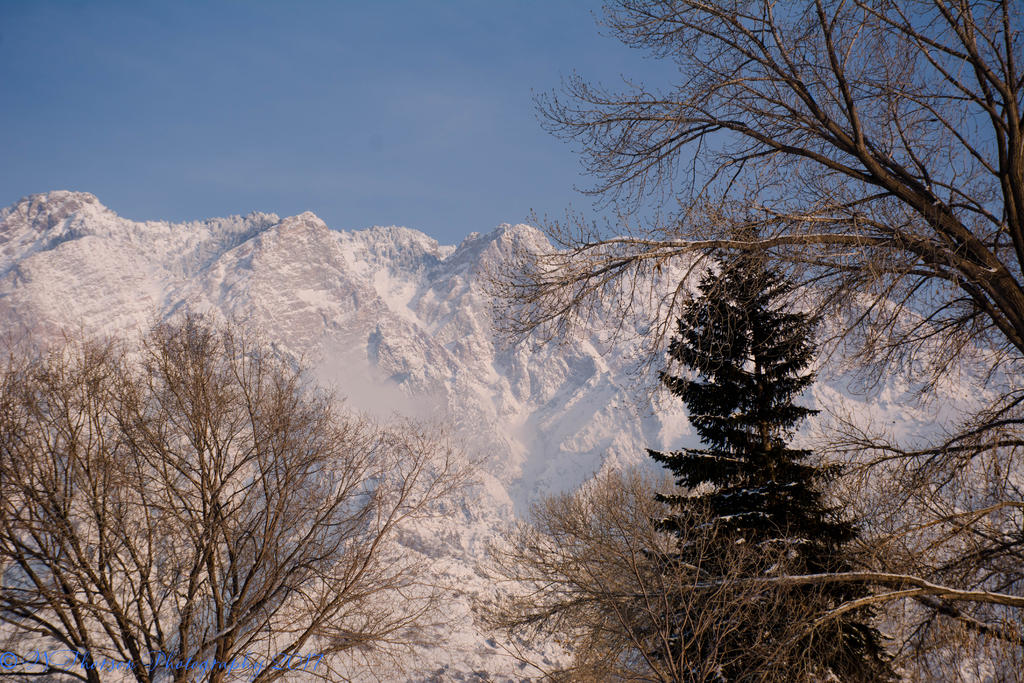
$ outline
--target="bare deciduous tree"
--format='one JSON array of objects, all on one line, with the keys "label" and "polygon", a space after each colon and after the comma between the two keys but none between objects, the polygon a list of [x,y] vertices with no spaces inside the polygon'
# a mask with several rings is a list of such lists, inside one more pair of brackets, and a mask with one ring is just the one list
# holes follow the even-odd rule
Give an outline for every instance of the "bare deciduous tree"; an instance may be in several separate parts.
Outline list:
[{"label": "bare deciduous tree", "polygon": [[[623,212],[622,236],[605,239],[579,222],[551,225],[551,234],[570,252],[545,256],[511,285],[524,306],[512,324],[519,333],[552,323],[572,323],[581,303],[619,277],[654,270],[680,255],[742,250],[769,254],[827,294],[824,302],[856,311],[848,331],[857,333],[866,353],[907,361],[925,346],[931,361],[937,336],[948,354],[959,354],[968,341],[981,341],[1017,360],[1024,352],[1024,290],[1020,271],[1024,246],[1024,136],[1020,28],[1015,4],[919,0],[908,2],[694,2],[674,0],[620,0],[607,9],[606,26],[625,42],[678,64],[680,81],[660,91],[637,86],[615,93],[573,76],[563,97],[542,98],[539,105],[553,131],[581,145],[590,172],[600,181],[593,191],[617,202]],[[651,193],[660,193],[678,207],[666,220],[647,226],[632,226],[627,211]],[[661,315],[662,331],[673,318]]]},{"label": "bare deciduous tree", "polygon": [[[502,294],[514,304],[506,322],[513,335],[563,335],[586,323],[596,307],[611,307],[622,316],[650,315],[648,324],[621,328],[640,330],[654,359],[689,288],[684,276],[710,254],[726,260],[737,251],[761,255],[802,285],[805,300],[835,324],[834,348],[872,382],[904,370],[926,394],[947,373],[970,366],[992,399],[930,446],[907,446],[854,427],[837,445],[875,463],[876,483],[900,486],[890,503],[914,498],[917,517],[890,531],[916,537],[936,571],[882,563],[877,581],[888,588],[878,600],[898,601],[910,596],[930,615],[951,616],[988,637],[1017,638],[1019,619],[983,605],[1019,608],[1023,596],[1020,468],[1024,445],[1024,91],[1024,52],[1020,5],[1009,0],[808,0],[804,2],[669,0],[617,0],[608,6],[603,23],[611,34],[679,67],[679,80],[660,90],[631,82],[614,91],[572,76],[561,94],[540,99],[541,110],[552,131],[576,143],[597,183],[593,191],[619,210],[618,236],[575,219],[546,226],[557,251],[522,255],[505,279]],[[667,209],[643,225],[643,204],[654,197]],[[990,473],[984,492],[964,482],[964,477],[981,469]],[[954,528],[957,541],[937,550],[931,534]],[[666,289],[663,271],[672,265],[672,281]]]},{"label": "bare deciduous tree", "polygon": [[904,581],[888,580],[880,598],[889,602],[912,596],[916,602],[894,604],[891,612],[900,648],[897,658],[914,679],[971,680],[991,676],[1012,681],[1024,650],[1024,543],[1021,520],[1024,509],[1019,478],[1022,464],[1016,452],[988,448],[973,453],[927,446],[914,454],[867,431],[858,421],[847,416],[836,420],[829,438],[835,456],[849,459],[843,499],[871,524],[861,541],[865,564],[886,575],[906,577]]},{"label": "bare deciduous tree", "polygon": [[[815,623],[815,582],[787,580],[788,555],[776,547],[753,547],[731,543],[724,547],[710,530],[713,517],[693,514],[679,520],[687,557],[698,562],[678,562],[680,537],[660,530],[658,521],[675,512],[653,496],[671,485],[636,473],[609,472],[598,476],[575,493],[543,499],[534,509],[531,523],[520,522],[504,540],[492,546],[490,572],[505,589],[500,598],[480,607],[485,623],[508,634],[512,643],[522,640],[534,643],[549,639],[565,645],[572,658],[568,666],[555,670],[529,658],[521,649],[510,648],[554,680],[710,681],[736,661],[761,662],[744,680],[773,681],[815,680],[815,663],[804,656],[808,629],[823,638],[836,637],[828,618]],[[736,631],[757,636],[740,651],[736,650]],[[689,644],[675,642],[682,633]]]},{"label": "bare deciduous tree", "polygon": [[301,374],[242,331],[189,316],[178,323],[157,325],[138,349],[109,342],[72,343],[35,358],[13,358],[4,369],[0,391],[0,626],[9,647],[19,652],[66,652],[13,671],[99,682],[117,663],[137,681],[222,680],[242,667],[253,680],[268,681],[288,675],[338,680],[352,661],[372,662],[415,640],[438,598],[418,563],[394,548],[393,533],[406,520],[426,513],[460,481],[451,452],[414,425],[383,427],[339,413],[329,397],[310,387]]}]

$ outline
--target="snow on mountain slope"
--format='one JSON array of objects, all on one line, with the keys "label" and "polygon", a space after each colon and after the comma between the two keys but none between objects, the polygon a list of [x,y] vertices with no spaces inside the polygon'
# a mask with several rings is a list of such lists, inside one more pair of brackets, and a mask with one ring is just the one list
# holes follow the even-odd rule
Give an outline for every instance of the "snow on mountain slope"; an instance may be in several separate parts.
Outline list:
[{"label": "snow on mountain slope", "polygon": [[[480,272],[517,244],[545,246],[544,236],[529,226],[503,226],[487,234],[472,234],[457,246],[443,246],[418,231],[394,227],[349,232],[332,230],[311,212],[283,219],[264,213],[178,224],[156,221],[140,223],[120,218],[88,193],[53,192],[31,196],[0,212],[0,321],[8,332],[51,334],[66,328],[106,333],[141,330],[154,320],[189,307],[259,326],[281,350],[312,363],[318,376],[353,407],[383,416],[395,412],[449,423],[470,456],[482,462],[481,483],[443,524],[427,523],[409,532],[403,542],[436,560],[438,573],[464,586],[464,594],[449,610],[455,621],[438,646],[423,652],[423,665],[449,680],[472,679],[473,671],[488,671],[494,680],[519,679],[524,672],[472,623],[468,595],[488,589],[473,568],[489,537],[514,513],[522,515],[537,494],[573,489],[606,463],[643,462],[645,447],[666,449],[697,444],[680,405],[672,399],[654,408],[630,372],[634,362],[621,347],[600,353],[597,337],[569,345],[521,345],[508,349],[491,329],[491,306]],[[870,407],[856,403],[842,382],[818,384],[808,402],[844,400],[886,422],[926,424],[928,415],[905,407],[908,386],[893,380]]]}]

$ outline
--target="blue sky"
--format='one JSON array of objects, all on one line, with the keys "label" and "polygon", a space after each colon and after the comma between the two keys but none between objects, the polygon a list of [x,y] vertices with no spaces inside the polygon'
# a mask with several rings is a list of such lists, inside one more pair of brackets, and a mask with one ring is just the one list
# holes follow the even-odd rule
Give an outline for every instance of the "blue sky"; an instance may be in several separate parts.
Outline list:
[{"label": "blue sky", "polygon": [[589,211],[592,201],[573,190],[588,183],[570,146],[540,130],[531,93],[552,90],[572,71],[613,84],[623,75],[652,74],[665,69],[599,32],[592,13],[597,3],[560,0],[257,2],[239,0],[207,2],[64,2],[0,0],[0,206],[32,193],[64,188],[92,192],[119,214],[134,219],[192,219],[261,210],[288,215],[311,209],[333,227],[351,229],[377,224],[414,226],[448,244],[501,223],[525,221],[531,210],[559,216],[568,206]]}]

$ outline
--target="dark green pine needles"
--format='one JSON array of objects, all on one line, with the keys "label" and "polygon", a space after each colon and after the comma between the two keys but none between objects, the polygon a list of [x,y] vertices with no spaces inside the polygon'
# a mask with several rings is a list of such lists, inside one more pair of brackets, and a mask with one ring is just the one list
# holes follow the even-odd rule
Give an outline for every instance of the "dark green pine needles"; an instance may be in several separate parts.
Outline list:
[{"label": "dark green pine needles", "polygon": [[[663,522],[664,528],[680,537],[678,561],[700,568],[699,584],[719,585],[726,574],[746,604],[731,615],[757,622],[712,630],[716,643],[700,642],[709,636],[682,625],[675,639],[681,658],[714,657],[720,660],[709,679],[706,665],[690,668],[703,680],[826,679],[834,675],[843,681],[874,681],[894,678],[877,630],[870,626],[871,608],[854,609],[830,619],[829,611],[869,594],[865,584],[836,582],[801,584],[748,581],[767,576],[833,573],[851,570],[843,551],[857,535],[857,528],[826,505],[822,490],[837,470],[812,464],[809,450],[790,448],[787,442],[804,419],[817,411],[793,403],[815,380],[808,368],[814,357],[814,319],[789,307],[790,283],[749,256],[704,274],[697,295],[683,311],[668,351],[670,358],[699,377],[692,380],[662,372],[661,381],[685,402],[690,420],[705,447],[665,453],[649,450],[650,456],[670,470],[685,493],[659,496],[675,512]],[[740,545],[766,561],[738,564],[735,549]],[[690,622],[700,592],[682,596],[688,616],[679,623]],[[736,576],[737,566],[758,573],[759,577]],[[773,609],[750,609],[759,598]],[[694,526],[696,514],[711,522]],[[693,543],[694,528],[700,529],[700,543]],[[701,558],[686,556],[700,546]]]}]

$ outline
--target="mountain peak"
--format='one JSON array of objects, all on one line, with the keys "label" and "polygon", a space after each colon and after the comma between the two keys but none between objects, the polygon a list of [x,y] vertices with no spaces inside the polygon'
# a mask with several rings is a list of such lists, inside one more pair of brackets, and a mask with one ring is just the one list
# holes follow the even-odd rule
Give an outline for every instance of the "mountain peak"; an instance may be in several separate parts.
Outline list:
[{"label": "mountain peak", "polygon": [[450,264],[461,264],[469,267],[488,266],[502,261],[519,252],[539,253],[550,249],[551,245],[541,232],[532,226],[521,224],[513,225],[505,223],[486,233],[473,232],[463,239],[450,257]]},{"label": "mountain peak", "polygon": [[31,195],[27,198],[41,198],[52,203],[69,202],[79,202],[99,205],[100,203],[97,197],[93,194],[88,192],[67,190],[55,190]]},{"label": "mountain peak", "polygon": [[306,211],[297,215],[286,217],[280,220],[279,229],[304,229],[316,232],[330,230],[325,222],[311,211]]},{"label": "mountain peak", "polygon": [[96,215],[107,214],[112,217],[117,215],[102,204],[92,193],[60,190],[26,196],[13,205],[0,211],[0,232],[13,216],[15,221],[27,223],[37,230],[47,230],[53,228],[68,218],[83,211],[87,211]]},{"label": "mountain peak", "polygon": [[469,233],[459,245],[459,249],[478,247],[479,248],[495,243],[507,246],[517,245],[532,249],[549,248],[550,244],[541,231],[531,225],[502,223],[492,230],[486,233],[474,232]]}]

